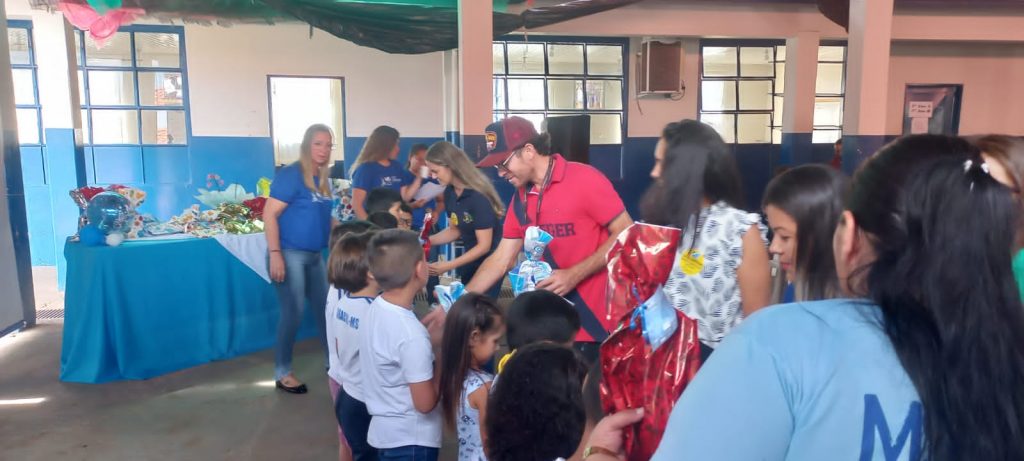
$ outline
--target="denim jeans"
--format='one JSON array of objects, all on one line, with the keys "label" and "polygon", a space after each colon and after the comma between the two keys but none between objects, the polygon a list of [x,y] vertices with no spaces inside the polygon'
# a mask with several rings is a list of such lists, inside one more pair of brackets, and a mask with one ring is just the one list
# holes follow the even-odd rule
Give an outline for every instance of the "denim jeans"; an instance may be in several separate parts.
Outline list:
[{"label": "denim jeans", "polygon": [[367,437],[371,417],[364,402],[359,401],[346,393],[342,387],[339,391],[335,406],[336,417],[343,430],[346,439],[351,449],[354,461],[378,461],[378,450],[368,444]]},{"label": "denim jeans", "polygon": [[387,449],[379,449],[379,461],[437,461],[439,452],[438,448],[426,447],[412,445]]},{"label": "denim jeans", "polygon": [[306,300],[314,311],[313,316],[317,322],[319,339],[323,348],[325,364],[327,359],[324,312],[328,287],[325,264],[320,252],[283,249],[282,254],[286,272],[284,281],[274,284],[276,289],[281,310],[277,328],[275,351],[275,379],[279,380],[292,371],[292,356],[296,335],[303,318]]}]

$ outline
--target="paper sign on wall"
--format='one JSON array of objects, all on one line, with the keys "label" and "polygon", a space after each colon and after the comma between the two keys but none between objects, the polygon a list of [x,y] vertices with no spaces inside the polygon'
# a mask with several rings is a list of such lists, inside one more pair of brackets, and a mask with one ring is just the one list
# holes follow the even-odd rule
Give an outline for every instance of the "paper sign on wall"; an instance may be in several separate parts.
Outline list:
[{"label": "paper sign on wall", "polygon": [[909,107],[907,116],[911,118],[922,118],[927,119],[932,117],[933,109],[933,103],[930,101],[909,101]]}]

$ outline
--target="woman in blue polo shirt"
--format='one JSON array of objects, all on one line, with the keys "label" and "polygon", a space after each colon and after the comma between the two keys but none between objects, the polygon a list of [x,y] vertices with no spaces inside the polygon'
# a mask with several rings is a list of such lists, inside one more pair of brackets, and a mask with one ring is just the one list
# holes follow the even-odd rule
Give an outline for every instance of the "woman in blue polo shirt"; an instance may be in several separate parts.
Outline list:
[{"label": "woman in blue polo shirt", "polygon": [[352,183],[352,196],[351,205],[357,219],[365,220],[368,216],[364,206],[367,194],[375,188],[386,188],[400,191],[403,201],[408,202],[418,190],[421,184],[421,178],[409,172],[397,159],[399,151],[399,132],[394,128],[384,125],[376,127],[366,141],[350,172]]},{"label": "woman in blue polo shirt", "polygon": [[[430,274],[439,275],[454,269],[464,283],[469,282],[481,264],[493,251],[501,239],[501,218],[504,213],[504,208],[498,195],[489,179],[478,170],[462,150],[450,143],[442,141],[431,146],[427,153],[426,163],[433,177],[446,187],[443,197],[450,227],[430,237],[431,245],[443,245],[461,238],[465,250],[462,255],[450,261],[430,263]],[[497,284],[486,291],[489,296],[497,297],[501,284]]]},{"label": "woman in blue polo shirt", "polygon": [[[332,223],[331,215],[332,197],[329,185],[329,167],[333,138],[330,128],[317,123],[308,128],[302,141],[299,161],[282,168],[275,175],[264,211],[265,232],[268,246],[269,272],[276,289],[281,309],[275,347],[275,378],[277,388],[290,393],[305,393],[308,389],[292,373],[291,366],[294,341],[301,320],[305,301],[321,309],[326,305],[327,279],[322,251],[327,245]],[[318,323],[321,342],[325,344],[325,316],[313,315]]]}]

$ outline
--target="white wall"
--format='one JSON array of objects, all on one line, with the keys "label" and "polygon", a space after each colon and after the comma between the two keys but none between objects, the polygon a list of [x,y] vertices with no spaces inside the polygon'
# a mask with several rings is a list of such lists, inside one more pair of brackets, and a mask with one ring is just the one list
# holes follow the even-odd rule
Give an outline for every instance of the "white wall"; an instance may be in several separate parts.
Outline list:
[{"label": "white wall", "polygon": [[297,24],[239,25],[228,28],[217,26],[186,26],[185,32],[193,134],[201,136],[269,136],[267,75],[328,76],[345,78],[347,136],[367,136],[377,125],[386,124],[396,127],[405,137],[443,137],[442,53],[415,55],[389,54],[345,41],[317,29],[309,39],[309,26]]},{"label": "white wall", "polygon": [[960,119],[960,134],[1000,133],[1024,135],[1024,51],[1024,44],[996,43],[897,42],[892,45],[886,122],[887,134],[901,134],[905,85],[910,84],[963,84],[963,95]]},{"label": "white wall", "polygon": [[686,118],[696,119],[699,88],[699,38],[682,38],[683,57],[681,64],[681,76],[686,88],[683,98],[677,101],[666,99],[637,99],[637,55],[640,50],[641,39],[633,37],[630,41],[629,72],[629,96],[627,102],[628,124],[627,137],[659,137],[666,124]]}]

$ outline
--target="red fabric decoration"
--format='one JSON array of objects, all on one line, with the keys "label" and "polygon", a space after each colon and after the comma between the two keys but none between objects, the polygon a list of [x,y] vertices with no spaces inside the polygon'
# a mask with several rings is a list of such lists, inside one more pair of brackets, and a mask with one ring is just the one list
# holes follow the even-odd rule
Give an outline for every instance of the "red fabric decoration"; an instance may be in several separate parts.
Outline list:
[{"label": "red fabric decoration", "polygon": [[629,409],[644,408],[645,413],[641,422],[625,430],[624,447],[629,461],[647,460],[652,457],[659,443],[673,407],[688,383],[692,380],[700,365],[698,336],[696,322],[677,311],[678,328],[668,340],[655,351],[645,342],[639,319],[632,321],[633,311],[652,295],[667,279],[673,265],[681,231],[677,229],[641,224],[635,224],[621,234],[609,253],[609,314],[619,316],[620,325],[600,347],[600,360],[603,376],[600,388],[603,410],[609,414]]},{"label": "red fabric decoration", "polygon": [[133,22],[137,17],[145,15],[145,10],[138,8],[116,8],[108,10],[101,16],[90,5],[66,1],[59,1],[58,7],[69,22],[80,29],[88,31],[89,35],[94,38],[100,47],[104,46],[107,40],[116,33],[119,27]]},{"label": "red fabric decoration", "polygon": [[86,201],[90,200],[96,195],[105,191],[105,188],[85,186],[79,189]]},{"label": "red fabric decoration", "polygon": [[262,220],[263,212],[265,204],[267,199],[264,197],[255,197],[257,198],[250,199],[243,202],[243,205],[250,209],[249,218],[255,220]]}]

